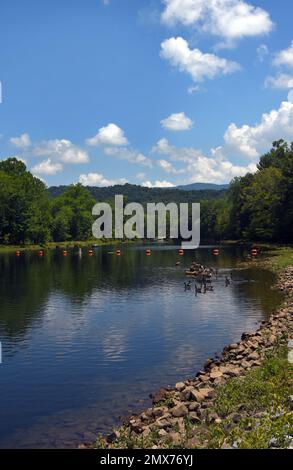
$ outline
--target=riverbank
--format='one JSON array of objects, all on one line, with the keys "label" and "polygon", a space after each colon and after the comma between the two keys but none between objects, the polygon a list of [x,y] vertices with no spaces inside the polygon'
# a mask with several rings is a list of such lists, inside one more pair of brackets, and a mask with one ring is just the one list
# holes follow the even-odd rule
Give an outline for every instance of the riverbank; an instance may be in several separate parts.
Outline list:
[{"label": "riverbank", "polygon": [[45,244],[41,245],[37,244],[19,245],[0,245],[0,253],[6,253],[18,251],[30,251],[46,250],[52,250],[57,247],[61,248],[73,248],[77,246],[84,248],[88,248],[94,245],[99,246],[112,246],[116,245],[133,243],[135,242],[130,240],[124,241],[113,239],[107,239],[103,240],[99,239],[93,239],[95,240],[81,241],[54,242],[49,242]]},{"label": "riverbank", "polygon": [[106,437],[100,436],[93,447],[100,448],[286,448],[292,446],[293,436],[292,396],[293,392],[293,366],[292,353],[288,349],[288,342],[293,336],[293,273],[292,260],[293,250],[281,248],[267,259],[259,261],[279,273],[277,287],[286,294],[286,300],[280,309],[268,321],[264,321],[256,332],[243,334],[240,342],[225,347],[220,358],[208,360],[194,379],[177,383],[175,387],[161,390],[153,396],[153,406],[141,413],[126,420],[124,424]]},{"label": "riverbank", "polygon": [[254,266],[267,269],[279,275],[285,268],[289,266],[293,266],[293,248],[287,246],[265,245],[266,246],[258,245],[257,246],[260,256],[254,258],[249,255],[247,259],[239,261],[239,267],[249,267]]}]

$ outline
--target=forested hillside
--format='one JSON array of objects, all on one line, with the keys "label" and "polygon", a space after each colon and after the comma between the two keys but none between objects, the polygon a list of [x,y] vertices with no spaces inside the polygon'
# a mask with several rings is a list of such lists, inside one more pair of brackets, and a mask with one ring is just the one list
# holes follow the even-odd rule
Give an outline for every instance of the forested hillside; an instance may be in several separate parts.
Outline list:
[{"label": "forested hillside", "polygon": [[56,187],[47,189],[44,183],[27,171],[25,164],[13,158],[0,162],[0,243],[7,244],[42,243],[49,241],[63,241],[86,240],[90,238],[93,219],[91,212],[93,206],[97,201],[113,203],[115,194],[123,194],[126,202],[139,202],[144,205],[149,202],[201,202],[201,240],[222,240],[227,239],[278,242],[288,242],[292,241],[293,211],[293,145],[281,140],[273,143],[272,149],[260,159],[256,173],[233,179],[228,190],[211,190],[185,191],[177,189],[150,189],[128,184],[106,188],[85,188],[79,184],[66,187]]},{"label": "forested hillside", "polygon": [[[126,184],[124,185],[117,185],[109,187],[88,187],[86,188],[94,199],[98,201],[107,201],[113,199],[117,195],[123,195],[128,202],[138,202],[142,204],[153,202],[162,202],[166,203],[171,202],[198,202],[205,199],[208,200],[222,198],[225,193],[225,189],[214,190],[216,189],[186,190],[187,191],[169,188],[165,189],[161,188],[149,188],[136,185]],[[50,187],[48,190],[50,197],[54,198],[60,196],[67,190],[68,186],[61,186],[57,187]]]}]

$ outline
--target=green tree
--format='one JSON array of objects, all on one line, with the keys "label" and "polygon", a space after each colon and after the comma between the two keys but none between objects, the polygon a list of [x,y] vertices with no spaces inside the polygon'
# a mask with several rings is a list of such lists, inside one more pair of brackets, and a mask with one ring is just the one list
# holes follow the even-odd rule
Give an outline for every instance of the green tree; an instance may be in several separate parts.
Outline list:
[{"label": "green tree", "polygon": [[283,197],[282,192],[282,185],[284,178],[280,170],[273,167],[268,167],[256,173],[250,186],[245,188],[245,199],[242,210],[249,214],[249,221],[243,233],[245,238],[258,240],[271,241],[278,240],[280,224],[279,215]]},{"label": "green tree", "polygon": [[62,195],[52,200],[51,205],[53,219],[52,228],[54,241],[79,240],[77,241],[87,240],[92,237],[91,232],[93,221],[91,213],[93,207],[96,202],[94,198],[90,195],[89,191],[80,184],[76,184],[68,187]]},{"label": "green tree", "polygon": [[47,189],[44,183],[27,171],[24,163],[14,158],[10,158],[0,163],[0,204],[1,208],[0,227],[0,239],[2,243],[16,244],[29,242],[38,243],[44,243],[49,239],[50,235],[49,228],[50,222],[50,218]]}]

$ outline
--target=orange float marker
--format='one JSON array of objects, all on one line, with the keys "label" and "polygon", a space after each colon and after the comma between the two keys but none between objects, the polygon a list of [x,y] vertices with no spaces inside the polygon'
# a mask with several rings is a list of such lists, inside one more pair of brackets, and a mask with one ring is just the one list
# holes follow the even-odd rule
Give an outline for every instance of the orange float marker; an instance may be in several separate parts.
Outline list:
[{"label": "orange float marker", "polygon": [[116,256],[119,256],[117,257],[121,256],[121,250],[116,250]]},{"label": "orange float marker", "polygon": [[20,257],[21,255],[21,251],[17,250],[15,254],[17,256],[15,257]]},{"label": "orange float marker", "polygon": [[255,257],[258,255],[258,250],[255,248],[251,250],[251,254],[254,258]]},{"label": "orange float marker", "polygon": [[220,254],[220,250],[218,249],[213,249],[213,255],[215,256],[219,256]]},{"label": "orange float marker", "polygon": [[152,253],[150,249],[147,249],[146,251],[146,255],[149,256],[151,256]]},{"label": "orange float marker", "polygon": [[179,255],[182,256],[184,256],[184,250],[182,249],[179,250]]},{"label": "orange float marker", "polygon": [[63,253],[63,257],[67,257],[68,253],[67,250],[63,250],[62,255]]}]

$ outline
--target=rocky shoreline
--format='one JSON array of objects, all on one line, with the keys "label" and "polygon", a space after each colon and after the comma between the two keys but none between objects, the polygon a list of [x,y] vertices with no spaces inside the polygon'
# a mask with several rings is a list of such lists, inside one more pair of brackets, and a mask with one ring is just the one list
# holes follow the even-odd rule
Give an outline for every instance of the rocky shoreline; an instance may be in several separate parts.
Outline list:
[{"label": "rocky shoreline", "polygon": [[[289,339],[293,337],[293,266],[286,268],[278,277],[277,288],[286,293],[286,299],[279,311],[272,315],[268,321],[263,321],[257,331],[250,333],[243,333],[240,342],[225,347],[220,358],[207,360],[202,371],[197,372],[196,378],[177,383],[174,388],[165,388],[160,390],[152,396],[153,406],[140,413],[127,419],[122,426],[107,436],[99,438],[95,447],[114,448],[125,446],[131,441],[131,446],[136,447],[166,448],[175,447],[193,448],[199,445],[197,430],[199,425],[207,426],[222,423],[222,417],[214,411],[214,402],[217,388],[227,383],[232,378],[245,376],[248,372],[260,367],[269,352],[273,352],[276,347],[286,346]],[[238,414],[230,416],[232,422],[237,423],[241,417],[241,407]],[[188,422],[189,432],[185,431]]]}]

